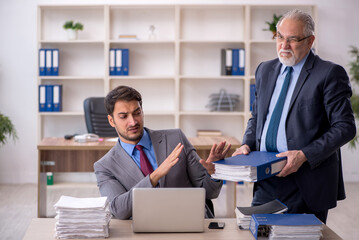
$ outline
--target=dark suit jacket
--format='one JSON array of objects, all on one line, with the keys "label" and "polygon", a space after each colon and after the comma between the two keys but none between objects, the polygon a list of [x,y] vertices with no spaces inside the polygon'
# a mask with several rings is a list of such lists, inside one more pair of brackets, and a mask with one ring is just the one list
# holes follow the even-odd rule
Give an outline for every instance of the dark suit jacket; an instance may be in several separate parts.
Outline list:
[{"label": "dark suit jacket", "polygon": [[[102,196],[107,196],[110,203],[110,210],[115,217],[121,219],[129,219],[132,215],[132,188],[153,188],[148,176],[144,177],[140,169],[118,142],[105,156],[94,164],[94,168],[99,189]],[[207,171],[199,162],[200,157],[180,129],[154,131],[146,129],[150,135],[156,158],[157,164],[159,167],[180,141],[185,146],[179,157],[179,162],[170,170],[168,174],[159,181],[159,187],[203,187],[206,191],[206,199],[218,198],[223,182],[221,181],[213,181]]]},{"label": "dark suit jacket", "polygon": [[[356,133],[355,121],[351,105],[350,98],[352,93],[348,77],[344,69],[340,66],[322,59],[310,52],[300,74],[292,96],[286,121],[286,137],[289,150],[302,150],[308,159],[294,175],[295,182],[300,190],[303,198],[309,208],[313,211],[320,211],[335,207],[337,200],[345,199],[345,194],[342,173],[340,147],[352,139]],[[252,117],[249,121],[242,144],[248,144],[252,150],[259,150],[262,131],[268,111],[270,101],[281,66],[278,59],[260,63],[256,71],[256,96],[253,108]]]}]

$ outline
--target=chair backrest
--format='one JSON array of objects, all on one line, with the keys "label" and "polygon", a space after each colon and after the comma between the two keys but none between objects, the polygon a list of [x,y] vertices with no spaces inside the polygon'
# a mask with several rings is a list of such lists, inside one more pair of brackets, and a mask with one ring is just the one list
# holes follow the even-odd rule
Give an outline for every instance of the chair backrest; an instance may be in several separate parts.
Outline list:
[{"label": "chair backrest", "polygon": [[90,97],[84,100],[84,111],[86,124],[88,132],[89,133],[93,133],[98,135],[101,137],[116,137],[118,136],[114,128],[108,123],[107,114],[104,104],[104,97]]}]

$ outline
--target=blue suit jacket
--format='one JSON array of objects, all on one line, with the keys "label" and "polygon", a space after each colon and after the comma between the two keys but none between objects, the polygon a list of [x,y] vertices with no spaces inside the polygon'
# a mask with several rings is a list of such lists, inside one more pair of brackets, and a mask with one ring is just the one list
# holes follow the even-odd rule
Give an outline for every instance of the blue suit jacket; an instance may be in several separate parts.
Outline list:
[{"label": "blue suit jacket", "polygon": [[[309,208],[313,211],[320,211],[335,207],[337,201],[345,198],[341,161],[340,147],[352,139],[356,133],[355,121],[350,99],[352,93],[348,77],[344,69],[340,66],[322,59],[310,52],[300,74],[292,96],[286,121],[286,137],[289,150],[302,150],[308,159],[294,175],[295,182],[300,190],[303,198]],[[250,146],[251,150],[259,150],[262,132],[269,106],[270,101],[281,66],[278,59],[260,63],[256,71],[256,97],[253,107],[252,118],[249,119],[243,142]]]}]

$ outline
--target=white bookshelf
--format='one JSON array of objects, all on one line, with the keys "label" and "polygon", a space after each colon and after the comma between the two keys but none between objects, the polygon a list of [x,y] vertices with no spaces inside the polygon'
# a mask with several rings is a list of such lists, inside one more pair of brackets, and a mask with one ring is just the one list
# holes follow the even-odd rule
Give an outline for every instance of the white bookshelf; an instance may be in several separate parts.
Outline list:
[{"label": "white bookshelf", "polygon": [[[273,14],[280,14],[297,7],[308,12],[316,19],[316,10],[314,5],[153,5],[38,5],[38,48],[59,48],[60,52],[59,76],[37,76],[37,84],[63,84],[63,111],[55,113],[38,112],[38,140],[47,137],[61,137],[66,134],[87,132],[83,115],[83,99],[92,96],[104,96],[112,89],[122,84],[134,87],[142,94],[145,117],[145,125],[152,129],[173,128],[180,128],[190,137],[195,136],[197,129],[219,129],[226,135],[230,135],[242,140],[247,121],[250,116],[249,105],[249,85],[255,83],[254,72],[259,63],[276,57],[275,41],[271,39],[271,32],[261,30],[266,27],[265,21],[272,19]],[[245,76],[220,76],[221,59],[220,53],[221,48],[245,48]],[[232,112],[210,112],[206,107],[211,93],[218,93],[221,88],[226,89],[228,93],[240,94],[239,106]],[[109,48],[129,48],[129,76],[109,76]],[[78,40],[68,41],[62,25],[69,20],[84,23],[84,31],[79,31]],[[125,40],[117,38],[121,34],[136,34],[139,40]],[[148,39],[150,24],[155,26],[156,39]]]}]

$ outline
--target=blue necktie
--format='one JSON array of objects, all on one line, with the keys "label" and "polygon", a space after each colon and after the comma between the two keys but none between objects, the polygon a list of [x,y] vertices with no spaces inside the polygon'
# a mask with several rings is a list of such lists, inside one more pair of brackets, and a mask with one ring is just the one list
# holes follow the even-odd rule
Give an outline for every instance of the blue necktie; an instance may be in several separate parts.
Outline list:
[{"label": "blue necktie", "polygon": [[287,71],[286,77],[285,77],[281,91],[278,99],[272,114],[268,128],[266,136],[266,148],[268,152],[277,152],[277,137],[278,129],[285,101],[288,88],[290,82],[291,74],[293,68],[291,67],[286,67],[285,71]]}]

